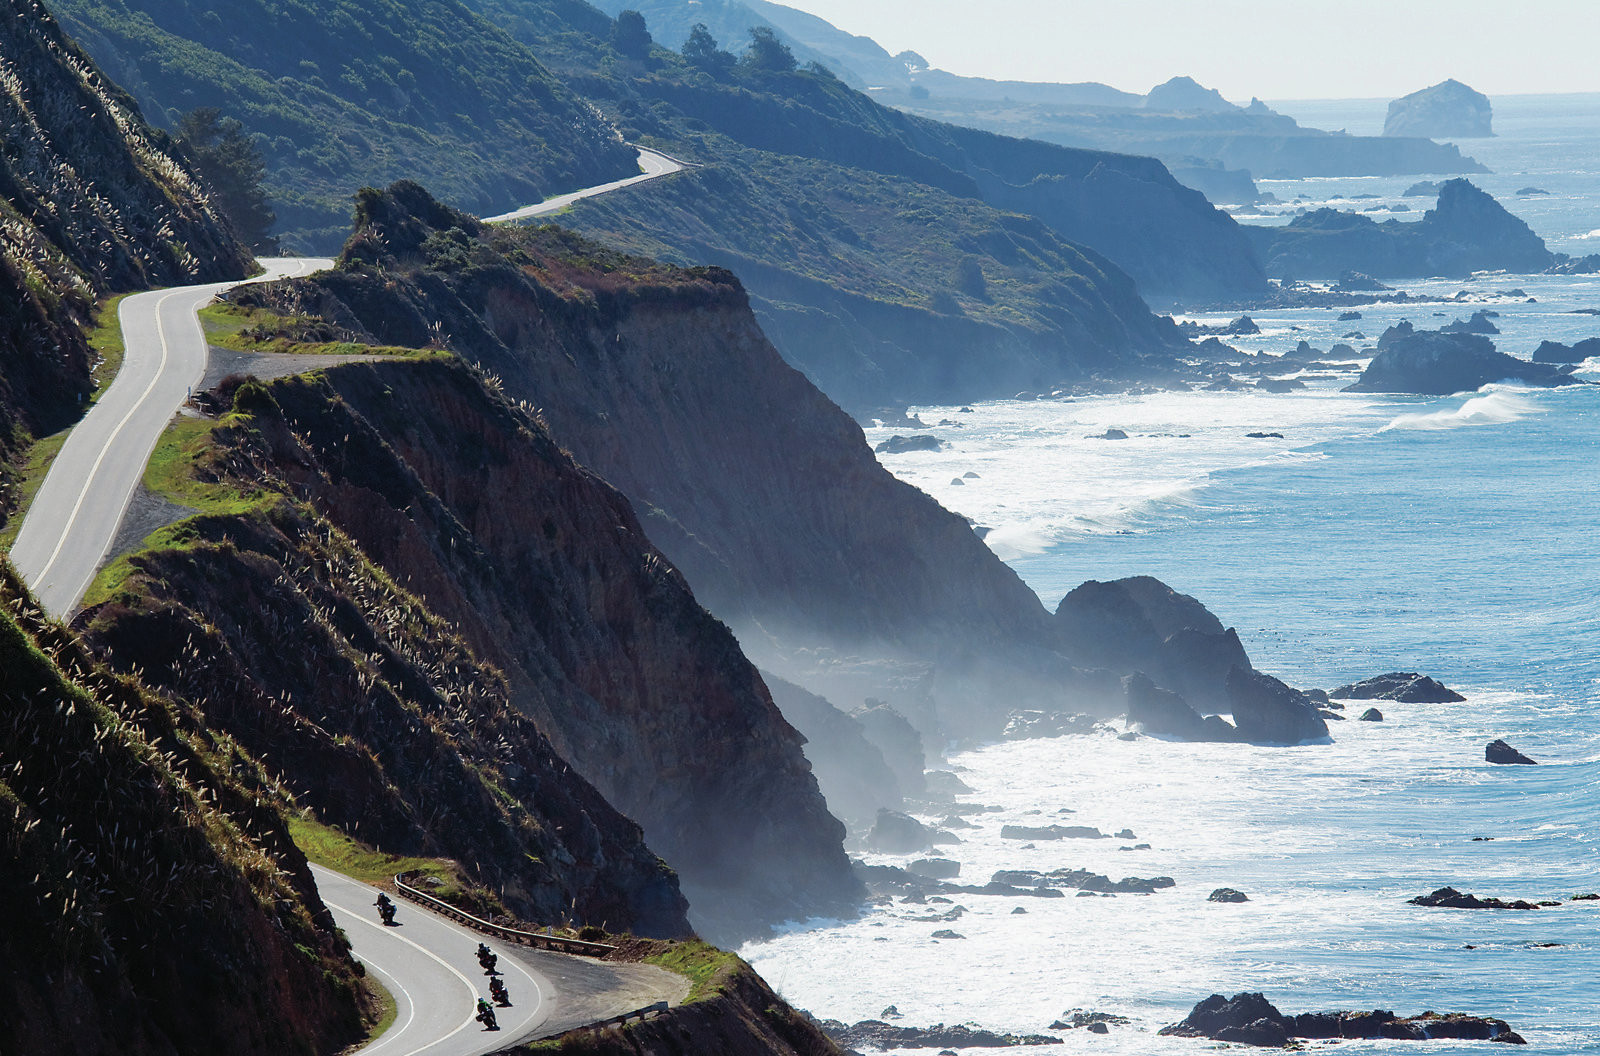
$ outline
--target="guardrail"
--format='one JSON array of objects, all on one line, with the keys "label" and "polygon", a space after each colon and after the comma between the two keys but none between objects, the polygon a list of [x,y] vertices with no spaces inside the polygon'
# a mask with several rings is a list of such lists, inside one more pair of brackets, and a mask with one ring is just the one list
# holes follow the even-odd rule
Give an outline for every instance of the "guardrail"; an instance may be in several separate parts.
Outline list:
[{"label": "guardrail", "polygon": [[663,1000],[629,1012],[590,1024],[586,1027],[579,1029],[594,1030],[603,1029],[610,1026],[624,1024],[631,1019],[643,1020],[653,1015],[667,1012],[670,1007],[668,1002]]},{"label": "guardrail", "polygon": [[[475,929],[491,934],[506,941],[564,953],[601,958],[617,949],[612,945],[565,937],[523,931],[502,926],[475,916],[409,885],[406,881],[406,874],[397,874],[393,879],[398,893],[410,900]],[[615,1020],[622,1023],[629,1015],[643,1017],[644,1013],[659,1011],[654,1005]],[[665,1008],[665,1002],[659,1004]]]}]

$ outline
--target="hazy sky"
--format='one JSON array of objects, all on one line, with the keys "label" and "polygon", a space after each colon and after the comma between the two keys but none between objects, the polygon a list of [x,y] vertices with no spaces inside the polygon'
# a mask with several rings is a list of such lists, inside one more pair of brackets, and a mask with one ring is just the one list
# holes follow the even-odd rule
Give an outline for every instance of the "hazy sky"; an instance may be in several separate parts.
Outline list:
[{"label": "hazy sky", "polygon": [[1600,92],[1600,0],[1094,0],[776,0],[820,16],[849,32],[872,37],[892,53],[910,49],[950,72],[1003,79],[1102,82],[1140,93],[1176,74],[1187,74],[1234,100],[1393,97],[1454,77],[1490,95],[1556,92]]}]

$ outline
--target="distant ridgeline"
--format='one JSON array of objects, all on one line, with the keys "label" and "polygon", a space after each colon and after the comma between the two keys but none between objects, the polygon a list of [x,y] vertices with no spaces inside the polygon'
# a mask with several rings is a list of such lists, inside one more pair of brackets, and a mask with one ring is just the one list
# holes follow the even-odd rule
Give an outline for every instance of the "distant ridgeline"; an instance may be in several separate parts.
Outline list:
[{"label": "distant ridgeline", "polygon": [[[77,416],[91,385],[91,356],[82,333],[96,296],[154,285],[243,277],[249,256],[233,239],[196,181],[145,126],[127,99],[31,0],[0,0],[0,283],[0,461],[9,460],[22,440],[55,432]],[[0,521],[11,503],[0,499]]]},{"label": "distant ridgeline", "polygon": [[396,0],[326,0],[313,4],[285,4],[262,0],[50,0],[70,30],[101,65],[133,95],[152,121],[172,128],[180,115],[200,106],[214,107],[256,138],[267,162],[266,180],[286,247],[299,251],[333,252],[349,232],[350,198],[358,188],[410,177],[424,179],[463,207],[488,214],[634,173],[633,152],[531,54],[456,0],[414,4]]},{"label": "distant ridgeline", "polygon": [[1235,106],[1186,77],[1177,77],[1142,96],[1095,83],[1063,84],[990,80],[933,70],[915,51],[892,55],[869,38],[852,35],[812,15],[765,0],[705,0],[691,5],[678,0],[601,0],[598,5],[613,13],[628,7],[644,12],[660,43],[679,48],[695,23],[704,23],[720,39],[742,41],[752,26],[769,27],[805,61],[817,61],[885,104],[949,122],[1076,147],[1156,156],[1208,193],[1217,185],[1217,169],[1239,171],[1245,182],[1231,181],[1229,196],[1215,199],[1230,204],[1250,200],[1234,193],[1253,176],[1265,178],[1483,172],[1483,167],[1450,145],[1434,143],[1423,137],[1475,133],[1428,131],[1432,124],[1400,125],[1382,137],[1351,136],[1306,128],[1254,101],[1248,109]]},{"label": "distant ridgeline", "polygon": [[[580,0],[446,0],[415,14],[395,0],[295,8],[237,0],[225,17],[204,5],[150,0],[60,0],[87,44],[164,121],[204,100],[258,138],[286,246],[328,249],[343,235],[348,197],[358,186],[415,177],[451,204],[481,213],[622,174],[628,152],[577,97],[589,98],[628,138],[645,140],[696,163],[694,172],[576,208],[566,219],[581,229],[666,259],[733,266],[747,282],[780,349],[837,400],[856,411],[915,400],[966,399],[1032,387],[1136,375],[1143,355],[1166,356],[1178,347],[1139,300],[1242,298],[1265,290],[1265,277],[1244,232],[1154,161],[1010,139],[917,118],[878,105],[820,67],[801,69],[776,39],[740,58],[706,42],[692,59],[653,45],[644,24],[625,29]],[[291,61],[269,43],[287,37],[308,42]],[[722,43],[743,54],[749,35]]]},{"label": "distant ridgeline", "polygon": [[836,401],[858,414],[883,406],[1010,394],[1024,374],[1043,387],[1138,375],[1146,355],[1160,359],[1181,348],[1139,303],[1138,297],[1245,296],[1265,291],[1265,279],[1244,231],[1153,161],[1024,141],[920,119],[880,106],[819,66],[805,68],[772,36],[722,41],[701,37],[680,54],[650,44],[648,33],[615,40],[599,12],[540,0],[470,0],[606,109],[627,137],[660,145],[696,165],[691,172],[643,188],[579,204],[562,222],[630,250],[681,263],[714,263],[735,269],[756,299],[757,314],[782,353]]}]

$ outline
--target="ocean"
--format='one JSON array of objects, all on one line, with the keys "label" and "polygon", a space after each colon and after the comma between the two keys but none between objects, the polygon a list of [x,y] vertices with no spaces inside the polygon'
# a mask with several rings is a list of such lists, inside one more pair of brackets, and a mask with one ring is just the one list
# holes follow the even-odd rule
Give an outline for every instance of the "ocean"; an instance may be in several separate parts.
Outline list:
[{"label": "ocean", "polygon": [[[879,905],[855,921],[808,921],[740,951],[787,999],[819,1016],[855,1022],[895,1005],[905,1025],[966,1023],[1014,1033],[1060,1033],[1064,1042],[1031,1053],[1197,1053],[1211,1043],[1155,1036],[1209,994],[1260,990],[1284,1012],[1343,1009],[1462,1011],[1505,1018],[1537,1054],[1600,1053],[1600,903],[1566,899],[1600,889],[1600,547],[1600,386],[1549,391],[1500,386],[1444,398],[1344,394],[1357,369],[1307,377],[1308,390],[1289,394],[1176,393],[917,408],[948,449],[881,457],[892,471],[989,530],[986,540],[1052,608],[1080,581],[1149,573],[1204,602],[1240,635],[1255,664],[1297,686],[1326,688],[1387,671],[1423,671],[1467,695],[1461,704],[1378,703],[1384,722],[1330,722],[1333,744],[1277,748],[1083,736],[989,745],[947,757],[975,801],[996,807],[942,854],[961,863],[961,883],[982,884],[998,869],[1084,868],[1111,876],[1172,877],[1177,885],[1151,895],[1058,899],[961,896],[965,914],[948,924],[924,919],[945,905]],[[1496,173],[1475,178],[1561,252],[1600,252],[1600,96],[1495,99],[1498,138],[1460,143]],[[1412,293],[1467,294],[1472,303],[1363,307],[1358,321],[1326,308],[1254,313],[1263,333],[1232,343],[1267,353],[1342,341],[1360,349],[1401,318],[1430,329],[1483,307],[1498,312],[1500,350],[1525,357],[1542,341],[1600,336],[1600,287],[1600,278],[1496,275],[1402,284]],[[1428,206],[1403,195],[1410,178],[1264,182],[1283,202]],[[1486,897],[1562,900],[1563,906],[1524,912],[1420,909],[1405,900],[1448,884]],[[1384,102],[1278,104],[1306,124],[1368,133],[1381,128]],[[1026,845],[999,838],[1001,826],[1062,820],[1112,831],[1133,828],[1137,840],[1067,840]],[[1490,1043],[1339,1042],[1340,1053],[1503,1050]],[[1128,1016],[1106,1036],[1046,1029],[1072,1008]],[[1540,762],[1535,768],[1486,765],[1483,747],[1501,737]],[[1225,885],[1247,893],[1246,904],[1208,903],[1208,893]],[[1600,360],[1590,360],[1580,375],[1600,382]]]}]

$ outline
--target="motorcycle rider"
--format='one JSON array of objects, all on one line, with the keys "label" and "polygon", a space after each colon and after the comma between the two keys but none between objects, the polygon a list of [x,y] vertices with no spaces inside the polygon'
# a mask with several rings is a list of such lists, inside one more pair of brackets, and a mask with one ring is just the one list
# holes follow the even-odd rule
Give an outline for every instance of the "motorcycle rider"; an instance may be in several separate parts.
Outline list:
[{"label": "motorcycle rider", "polygon": [[486,975],[496,975],[497,955],[492,952],[486,944],[480,942],[477,949],[477,955],[480,964],[484,969]]},{"label": "motorcycle rider", "polygon": [[490,993],[494,1002],[503,1007],[509,1007],[511,1003],[508,992],[502,980],[498,977],[493,977],[490,983]]},{"label": "motorcycle rider", "polygon": [[493,1031],[499,1029],[493,1008],[488,1001],[480,997],[477,1001],[477,1011],[474,1018],[483,1023],[486,1029]]},{"label": "motorcycle rider", "polygon": [[388,897],[386,893],[380,892],[374,904],[378,909],[382,921],[386,926],[393,923],[396,910],[395,905]]}]

